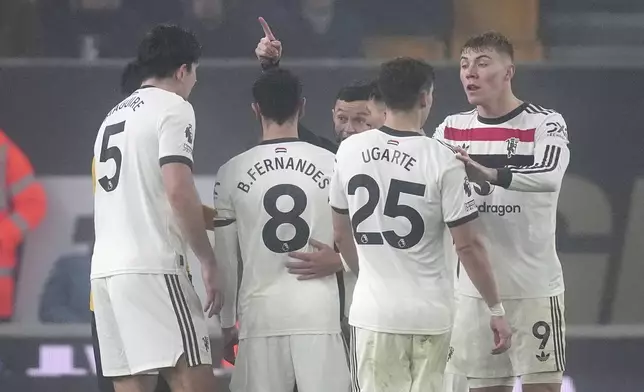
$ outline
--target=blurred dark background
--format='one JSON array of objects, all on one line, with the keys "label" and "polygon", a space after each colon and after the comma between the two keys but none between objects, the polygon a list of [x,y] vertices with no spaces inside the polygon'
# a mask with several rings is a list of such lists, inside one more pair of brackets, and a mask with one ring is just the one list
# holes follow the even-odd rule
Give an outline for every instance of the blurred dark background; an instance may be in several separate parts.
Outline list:
[{"label": "blurred dark background", "polygon": [[[458,78],[457,58],[467,37],[493,28],[513,40],[518,68],[513,87],[518,97],[562,113],[568,125],[572,158],[560,197],[557,241],[566,281],[566,297],[568,376],[565,392],[644,392],[644,309],[642,305],[644,268],[644,131],[644,2],[631,0],[115,0],[0,0],[0,128],[26,155],[47,195],[47,215],[26,237],[17,254],[15,310],[10,320],[0,323],[0,392],[29,391],[94,392],[95,386],[87,304],[90,250],[93,234],[90,165],[95,134],[106,112],[121,99],[118,86],[120,74],[144,33],[157,23],[170,22],[193,28],[203,43],[205,57],[199,69],[199,81],[191,98],[197,117],[195,160],[196,184],[205,204],[211,204],[213,177],[221,163],[256,143],[260,130],[250,110],[250,87],[260,71],[253,51],[263,32],[256,17],[264,16],[284,46],[283,63],[302,77],[307,102],[306,125],[321,136],[333,137],[331,111],[338,88],[354,80],[372,77],[381,61],[400,55],[420,57],[435,65],[437,72],[435,104],[425,129],[428,134],[448,114],[469,109]],[[217,347],[219,327],[211,323],[213,347]],[[225,370],[220,368],[222,384],[226,383]],[[217,365],[220,351],[213,348]]]}]

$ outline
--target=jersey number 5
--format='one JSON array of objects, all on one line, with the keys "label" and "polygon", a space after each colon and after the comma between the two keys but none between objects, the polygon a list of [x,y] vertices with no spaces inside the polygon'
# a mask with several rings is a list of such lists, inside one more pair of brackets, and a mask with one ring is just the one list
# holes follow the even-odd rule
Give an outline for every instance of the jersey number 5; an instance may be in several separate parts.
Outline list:
[{"label": "jersey number 5", "polygon": [[111,177],[104,176],[97,181],[106,192],[111,192],[117,188],[119,181],[122,162],[122,151],[116,146],[109,147],[109,140],[111,136],[124,132],[125,128],[125,122],[119,123],[107,126],[104,131],[99,161],[103,163],[113,159],[116,167],[114,175]]},{"label": "jersey number 5", "polygon": [[399,203],[400,194],[406,194],[424,197],[425,185],[393,179],[391,180],[384,208],[384,215],[391,218],[402,217],[406,218],[411,224],[411,231],[405,236],[399,236],[392,230],[381,232],[358,232],[358,226],[373,214],[379,202],[380,196],[380,188],[377,182],[370,176],[363,174],[359,174],[351,178],[348,184],[348,195],[355,195],[357,189],[362,187],[368,191],[368,199],[365,205],[358,209],[351,219],[352,226],[356,243],[362,245],[378,245],[383,244],[383,238],[390,246],[400,249],[408,249],[419,243],[424,234],[425,226],[422,216],[410,206]]},{"label": "jersey number 5", "polygon": [[[297,250],[302,248],[307,244],[310,233],[310,229],[307,223],[300,215],[305,211],[307,204],[307,198],[305,192],[300,188],[294,185],[288,184],[280,184],[274,186],[267,191],[264,196],[263,203],[264,208],[271,218],[266,223],[262,231],[262,238],[266,247],[273,252],[278,253],[285,253]],[[295,234],[291,240],[282,240],[277,237],[277,229],[283,224],[289,224],[293,226],[295,230]],[[284,212],[280,211],[277,206],[277,199],[288,194],[293,200],[293,206],[290,211]]]}]

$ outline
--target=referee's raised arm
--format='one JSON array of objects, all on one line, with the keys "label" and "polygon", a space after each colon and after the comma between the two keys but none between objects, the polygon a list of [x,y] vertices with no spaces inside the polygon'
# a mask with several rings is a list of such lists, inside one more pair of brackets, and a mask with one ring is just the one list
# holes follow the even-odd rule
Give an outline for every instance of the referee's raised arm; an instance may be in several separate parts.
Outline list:
[{"label": "referee's raised arm", "polygon": [[262,27],[265,36],[261,38],[255,51],[257,57],[264,71],[278,66],[282,55],[282,46],[280,41],[276,39],[270,27],[263,17],[259,17],[258,20]]}]

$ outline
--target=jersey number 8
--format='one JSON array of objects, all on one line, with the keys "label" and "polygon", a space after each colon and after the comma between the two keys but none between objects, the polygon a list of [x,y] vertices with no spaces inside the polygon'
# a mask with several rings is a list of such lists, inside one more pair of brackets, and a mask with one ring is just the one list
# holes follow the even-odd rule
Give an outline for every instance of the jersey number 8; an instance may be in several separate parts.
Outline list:
[{"label": "jersey number 8", "polygon": [[391,218],[402,217],[406,218],[411,224],[411,231],[406,236],[399,236],[392,230],[381,232],[359,232],[357,227],[374,213],[380,199],[380,187],[373,177],[363,174],[358,174],[351,178],[348,184],[348,195],[355,195],[357,188],[365,188],[368,193],[368,201],[356,211],[351,219],[355,240],[358,245],[383,245],[383,239],[391,246],[398,249],[408,249],[419,243],[424,234],[425,226],[423,218],[418,211],[407,205],[398,203],[401,193],[423,197],[425,193],[426,185],[393,179],[391,180],[384,208],[384,215]]},{"label": "jersey number 8", "polygon": [[[264,208],[271,218],[266,223],[262,231],[262,238],[266,247],[273,252],[278,253],[286,253],[303,248],[307,244],[310,233],[310,229],[307,223],[300,215],[305,211],[307,204],[307,198],[305,192],[300,188],[294,185],[288,184],[280,184],[274,186],[267,191],[264,196],[263,203]],[[295,234],[292,239],[285,241],[278,238],[277,233],[278,227],[283,224],[289,224],[293,226],[295,230]],[[293,206],[290,211],[283,212],[278,209],[277,204],[278,198],[289,195],[293,200]]]}]

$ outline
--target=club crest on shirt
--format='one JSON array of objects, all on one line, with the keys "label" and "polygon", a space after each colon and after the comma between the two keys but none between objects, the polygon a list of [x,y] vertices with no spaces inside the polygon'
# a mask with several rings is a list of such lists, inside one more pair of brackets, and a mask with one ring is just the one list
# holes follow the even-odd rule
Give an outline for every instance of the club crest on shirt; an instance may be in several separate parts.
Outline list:
[{"label": "club crest on shirt", "polygon": [[471,185],[469,180],[468,177],[465,177],[464,180],[464,191],[465,193],[469,198],[472,194]]},{"label": "club crest on shirt", "polygon": [[519,139],[515,137],[513,137],[506,140],[507,157],[510,158],[515,155],[517,150]]},{"label": "club crest on shirt", "polygon": [[188,125],[185,129],[184,134],[185,132],[185,137],[188,143],[191,144],[193,143],[193,139],[192,124],[188,124]]}]

